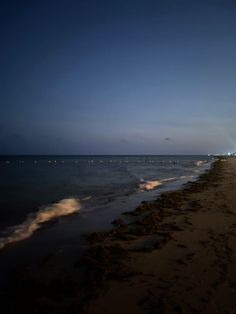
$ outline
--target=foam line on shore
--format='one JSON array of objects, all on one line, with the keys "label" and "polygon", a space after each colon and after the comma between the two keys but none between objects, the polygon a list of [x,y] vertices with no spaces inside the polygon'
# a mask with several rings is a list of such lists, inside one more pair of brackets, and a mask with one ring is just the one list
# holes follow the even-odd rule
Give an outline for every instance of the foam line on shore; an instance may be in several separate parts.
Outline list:
[{"label": "foam line on shore", "polygon": [[160,180],[151,180],[145,181],[142,179],[139,181],[143,182],[139,184],[140,189],[143,190],[151,190],[158,187],[159,186],[163,185],[163,183],[170,181],[176,180],[178,178],[174,177],[172,178],[168,178]]}]

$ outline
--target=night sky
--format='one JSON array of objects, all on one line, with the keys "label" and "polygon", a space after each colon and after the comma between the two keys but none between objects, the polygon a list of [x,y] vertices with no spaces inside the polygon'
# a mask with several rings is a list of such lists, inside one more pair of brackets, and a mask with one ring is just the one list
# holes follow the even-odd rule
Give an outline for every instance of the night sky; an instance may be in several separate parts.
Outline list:
[{"label": "night sky", "polygon": [[0,3],[0,37],[1,41],[0,58],[0,154],[202,154],[218,152],[236,151],[236,2],[228,0],[105,0],[44,0],[15,1],[7,0]]}]

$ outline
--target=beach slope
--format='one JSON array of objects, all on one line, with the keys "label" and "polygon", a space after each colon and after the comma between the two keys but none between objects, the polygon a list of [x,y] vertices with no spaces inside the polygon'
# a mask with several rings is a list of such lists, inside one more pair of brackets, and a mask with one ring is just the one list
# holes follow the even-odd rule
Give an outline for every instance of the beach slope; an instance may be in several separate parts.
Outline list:
[{"label": "beach slope", "polygon": [[195,183],[188,184],[180,191],[163,194],[160,199],[150,205],[145,203],[129,215],[133,218],[133,223],[127,225],[121,220],[117,220],[118,228],[102,241],[97,234],[100,244],[95,243],[90,250],[87,257],[93,271],[100,274],[95,296],[84,311],[90,314],[151,313],[236,313],[236,169],[236,157],[225,160],[216,161],[210,170]]}]

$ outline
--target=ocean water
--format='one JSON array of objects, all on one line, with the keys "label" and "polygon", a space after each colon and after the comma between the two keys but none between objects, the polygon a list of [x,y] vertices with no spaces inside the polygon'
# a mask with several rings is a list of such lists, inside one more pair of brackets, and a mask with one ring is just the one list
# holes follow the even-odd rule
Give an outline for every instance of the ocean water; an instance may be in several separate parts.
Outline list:
[{"label": "ocean water", "polygon": [[[69,237],[75,237],[81,233],[89,232],[97,227],[108,226],[110,220],[123,210],[130,210],[141,201],[152,199],[165,190],[176,188],[187,181],[193,180],[210,165],[211,158],[206,156],[13,156],[1,156],[0,164],[0,250],[4,249],[11,245],[36,236],[37,232],[42,228],[41,236],[46,244],[51,241],[46,237],[48,228],[53,228],[59,242]],[[55,231],[54,222],[58,220],[65,227],[60,230]],[[71,216],[69,224],[67,217]]]}]

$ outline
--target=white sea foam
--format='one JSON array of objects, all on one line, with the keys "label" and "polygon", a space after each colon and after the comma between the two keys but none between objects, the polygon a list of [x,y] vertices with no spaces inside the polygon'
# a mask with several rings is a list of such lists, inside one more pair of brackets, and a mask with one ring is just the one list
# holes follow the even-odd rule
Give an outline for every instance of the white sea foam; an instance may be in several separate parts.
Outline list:
[{"label": "white sea foam", "polygon": [[162,179],[161,182],[165,182],[172,181],[178,179],[175,177],[170,178]]},{"label": "white sea foam", "polygon": [[35,214],[30,214],[26,220],[23,223],[12,228],[12,232],[8,236],[0,238],[0,249],[4,248],[7,245],[14,242],[21,241],[32,236],[33,233],[41,227],[43,223],[54,219],[58,217],[72,214],[78,212],[80,209],[80,204],[79,200],[72,198],[62,199],[60,202],[45,207],[40,210]]},{"label": "white sea foam", "polygon": [[87,196],[81,199],[81,201],[86,201],[91,199],[93,197],[89,195],[90,196]]},{"label": "white sea foam", "polygon": [[139,186],[141,190],[151,190],[157,187],[162,185],[165,182],[172,181],[176,179],[177,178],[165,178],[167,179],[158,180],[154,180],[144,181],[143,179],[139,180],[142,182]]},{"label": "white sea foam", "polygon": [[140,184],[139,187],[143,190],[151,190],[157,187],[158,186],[162,185],[161,181],[156,180],[154,181],[148,181]]},{"label": "white sea foam", "polygon": [[190,179],[196,177],[193,175],[189,175],[185,176],[181,176],[180,179]]},{"label": "white sea foam", "polygon": [[197,167],[198,166],[202,166],[201,165],[206,163],[206,161],[202,160],[200,160],[196,162]]}]

